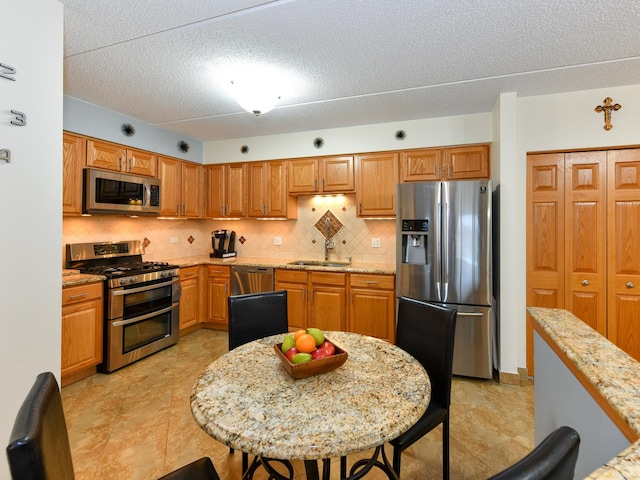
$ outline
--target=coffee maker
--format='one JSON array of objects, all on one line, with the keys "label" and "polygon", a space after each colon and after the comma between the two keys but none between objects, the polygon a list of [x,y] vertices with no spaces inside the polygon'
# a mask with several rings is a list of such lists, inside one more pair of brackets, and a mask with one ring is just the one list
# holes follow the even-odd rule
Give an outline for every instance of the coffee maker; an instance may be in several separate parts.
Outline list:
[{"label": "coffee maker", "polygon": [[234,257],[236,256],[235,245],[235,232],[231,230],[216,230],[212,232],[212,243],[213,251],[210,255],[210,257],[223,258]]}]

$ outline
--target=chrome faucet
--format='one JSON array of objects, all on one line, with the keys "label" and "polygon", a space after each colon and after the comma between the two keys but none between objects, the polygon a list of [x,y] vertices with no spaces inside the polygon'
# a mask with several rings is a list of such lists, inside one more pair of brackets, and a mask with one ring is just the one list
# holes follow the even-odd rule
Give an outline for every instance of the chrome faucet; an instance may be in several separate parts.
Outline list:
[{"label": "chrome faucet", "polygon": [[326,218],[325,221],[325,247],[324,251],[325,255],[325,261],[328,261],[329,249],[333,249],[334,245],[332,239],[330,235],[330,229],[331,223],[330,218]]}]

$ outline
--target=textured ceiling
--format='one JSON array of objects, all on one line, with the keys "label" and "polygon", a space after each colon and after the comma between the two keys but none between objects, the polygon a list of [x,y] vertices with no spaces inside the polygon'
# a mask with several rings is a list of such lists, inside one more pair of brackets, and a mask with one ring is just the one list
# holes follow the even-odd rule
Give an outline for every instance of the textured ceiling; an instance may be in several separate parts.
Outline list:
[{"label": "textured ceiling", "polygon": [[[500,93],[516,92],[520,97],[640,83],[640,8],[635,0],[350,0],[61,0],[65,5],[65,94],[199,140],[207,141],[491,111]],[[242,110],[232,96],[231,85],[236,70],[256,63],[284,74],[289,85],[275,109],[257,117]]]}]

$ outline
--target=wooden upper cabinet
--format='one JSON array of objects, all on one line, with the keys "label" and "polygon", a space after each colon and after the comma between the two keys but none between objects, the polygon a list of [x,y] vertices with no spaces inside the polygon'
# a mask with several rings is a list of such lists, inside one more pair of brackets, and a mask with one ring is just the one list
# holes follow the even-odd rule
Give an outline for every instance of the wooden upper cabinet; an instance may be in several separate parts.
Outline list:
[{"label": "wooden upper cabinet", "polygon": [[338,193],[344,193],[353,192],[355,187],[354,174],[354,156],[336,156],[334,157],[309,158],[289,160],[288,169],[288,190],[290,194]]},{"label": "wooden upper cabinet", "polygon": [[607,192],[607,231],[608,235],[607,252],[608,292],[608,325],[609,339],[635,359],[640,360],[640,281],[640,249],[637,244],[640,237],[640,148],[608,151]]},{"label": "wooden upper cabinet", "polygon": [[82,137],[64,132],[63,137],[63,215],[82,215],[83,169],[86,164],[86,139]]},{"label": "wooden upper cabinet", "polygon": [[161,197],[161,216],[179,216],[191,218],[201,218],[203,214],[203,201],[202,192],[204,184],[204,166],[167,157],[159,157],[158,177],[161,183],[160,193]]},{"label": "wooden upper cabinet", "polygon": [[267,162],[250,162],[248,168],[249,201],[248,216],[253,217],[297,218],[297,204],[294,197],[289,197],[287,189],[287,161],[269,161]]},{"label": "wooden upper cabinet", "polygon": [[157,167],[158,157],[154,154],[140,150],[130,149],[120,145],[108,142],[91,139],[87,141],[87,165],[93,167],[154,177],[157,175]]},{"label": "wooden upper cabinet", "polygon": [[206,194],[205,209],[205,217],[223,217],[226,203],[225,198],[225,165],[221,164],[214,164],[205,166],[206,176],[206,186],[205,190]]},{"label": "wooden upper cabinet", "polygon": [[225,195],[226,199],[225,210],[225,216],[239,218],[247,216],[248,195],[247,184],[247,163],[233,163],[225,166]]},{"label": "wooden upper cabinet", "polygon": [[445,148],[435,148],[406,151],[401,152],[400,161],[400,182],[407,182],[466,179],[488,179],[490,173],[489,146],[485,144]]},{"label": "wooden upper cabinet", "polygon": [[398,153],[392,152],[362,155],[356,156],[356,193],[357,215],[361,217],[396,216],[396,185],[399,179]]},{"label": "wooden upper cabinet", "polygon": [[400,157],[400,168],[401,182],[411,182],[440,180],[443,160],[443,153],[442,149],[433,148],[435,149],[427,149],[401,152]]}]

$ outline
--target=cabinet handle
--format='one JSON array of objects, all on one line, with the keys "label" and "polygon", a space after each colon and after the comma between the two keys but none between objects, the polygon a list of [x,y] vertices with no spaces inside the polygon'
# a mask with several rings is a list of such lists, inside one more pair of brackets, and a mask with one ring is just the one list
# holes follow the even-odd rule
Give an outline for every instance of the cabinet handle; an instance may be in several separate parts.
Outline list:
[{"label": "cabinet handle", "polygon": [[303,288],[302,291],[302,297],[303,301],[306,301],[306,288]]},{"label": "cabinet handle", "polygon": [[322,189],[324,192],[325,188],[325,180],[323,177],[322,182]]},{"label": "cabinet handle", "polygon": [[183,204],[182,213],[182,215],[186,215],[186,204]]},{"label": "cabinet handle", "polygon": [[222,216],[223,212],[223,207],[221,204],[219,207],[219,215]]},{"label": "cabinet handle", "polygon": [[362,212],[362,207],[361,202],[359,202],[358,206],[359,212],[360,215]]},{"label": "cabinet handle", "polygon": [[585,279],[586,280],[584,280],[581,282],[583,286],[587,286],[589,285],[589,281]]},{"label": "cabinet handle", "polygon": [[634,288],[634,283],[630,282],[629,281],[626,285],[626,287],[630,289],[633,288]]},{"label": "cabinet handle", "polygon": [[316,190],[317,190],[317,181],[318,180],[314,179],[314,184],[313,189]]},{"label": "cabinet handle", "polygon": [[225,209],[226,209],[226,213],[224,214],[229,215],[229,206],[230,205],[226,204]]},{"label": "cabinet handle", "polygon": [[176,209],[177,215],[180,215],[180,204],[177,204]]},{"label": "cabinet handle", "polygon": [[133,170],[133,169],[135,165],[135,157],[131,157],[130,160],[130,168],[129,166],[130,171]]},{"label": "cabinet handle", "polygon": [[379,283],[376,281],[365,281],[365,284],[376,285]]},{"label": "cabinet handle", "polygon": [[441,165],[438,165],[437,170],[437,178],[441,178]]},{"label": "cabinet handle", "polygon": [[227,294],[227,283],[225,280],[224,285],[224,294]]},{"label": "cabinet handle", "polygon": [[451,175],[451,166],[449,163],[447,166],[447,177],[449,178]]},{"label": "cabinet handle", "polygon": [[350,292],[350,303],[353,304],[353,294],[354,293]]},{"label": "cabinet handle", "polygon": [[125,158],[121,156],[120,159],[120,171],[126,170],[125,169]]},{"label": "cabinet handle", "polygon": [[81,293],[83,294],[79,294],[68,296],[69,300],[73,300],[81,298],[86,297],[90,294],[88,293]]}]

